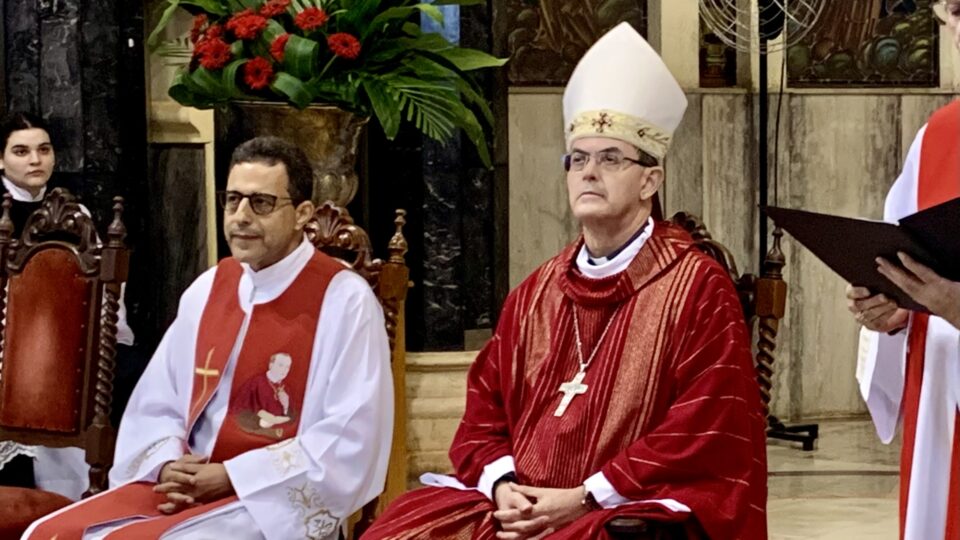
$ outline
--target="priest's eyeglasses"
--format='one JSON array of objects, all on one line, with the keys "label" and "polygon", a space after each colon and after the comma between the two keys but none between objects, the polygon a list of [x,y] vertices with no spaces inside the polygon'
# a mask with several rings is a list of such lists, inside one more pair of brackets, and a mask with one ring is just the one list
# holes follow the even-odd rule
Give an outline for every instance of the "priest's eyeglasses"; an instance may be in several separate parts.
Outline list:
[{"label": "priest's eyeglasses", "polygon": [[956,0],[939,0],[933,3],[933,11],[938,20],[941,24],[946,24],[960,19],[960,3]]},{"label": "priest's eyeglasses", "polygon": [[249,199],[249,206],[256,215],[267,215],[278,209],[277,202],[281,200],[293,201],[291,197],[279,197],[274,195],[261,193],[253,193],[247,194],[236,191],[218,191],[217,195],[219,203],[227,212],[232,213],[236,212],[240,205],[243,199]]},{"label": "priest's eyeglasses", "polygon": [[614,150],[603,150],[591,156],[589,153],[575,151],[564,156],[564,167],[566,171],[570,171],[579,172],[584,170],[591,159],[594,159],[598,165],[603,171],[612,173],[620,171],[631,164],[643,166],[642,162],[636,159],[625,157],[620,151]]}]

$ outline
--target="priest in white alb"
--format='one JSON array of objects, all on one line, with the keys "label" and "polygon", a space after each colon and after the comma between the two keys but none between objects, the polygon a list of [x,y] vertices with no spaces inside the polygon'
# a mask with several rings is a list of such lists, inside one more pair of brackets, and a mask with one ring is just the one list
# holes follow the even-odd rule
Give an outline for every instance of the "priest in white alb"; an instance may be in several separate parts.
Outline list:
[{"label": "priest in white alb", "polygon": [[[226,191],[219,194],[224,210],[224,229],[233,255],[200,276],[183,294],[178,313],[135,390],[120,425],[110,490],[35,521],[22,538],[47,540],[179,538],[282,539],[299,538],[338,539],[346,519],[383,490],[391,441],[393,406],[388,343],[381,307],[365,279],[319,251],[304,237],[304,228],[315,211],[309,199],[313,181],[312,168],[302,150],[278,138],[265,137],[246,142],[233,153]],[[240,394],[260,386],[283,406],[265,424]]]},{"label": "priest in white alb", "polygon": [[[900,468],[900,539],[905,540],[960,540],[960,283],[948,280],[901,252],[898,261],[877,259],[878,271],[926,309],[925,313],[907,311],[883,295],[873,295],[869,290],[851,285],[847,291],[848,307],[862,325],[857,375],[861,391],[883,443],[891,443],[899,424],[903,435]],[[887,195],[883,218],[892,223],[917,212],[960,197],[960,100],[955,100],[934,113],[912,142],[902,171]],[[960,0],[934,2],[935,13],[946,26],[956,46],[960,47]]]}]

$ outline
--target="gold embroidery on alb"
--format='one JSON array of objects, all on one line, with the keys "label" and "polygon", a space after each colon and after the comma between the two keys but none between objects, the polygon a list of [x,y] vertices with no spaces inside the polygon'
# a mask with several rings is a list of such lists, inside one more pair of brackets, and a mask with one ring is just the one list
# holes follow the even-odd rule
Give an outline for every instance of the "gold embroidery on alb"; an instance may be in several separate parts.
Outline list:
[{"label": "gold embroidery on alb", "polygon": [[137,475],[137,473],[144,462],[155,454],[168,442],[175,437],[166,437],[153,443],[142,453],[132,461],[127,470],[127,475],[132,477]]},{"label": "gold embroidery on alb", "polygon": [[339,527],[339,520],[323,504],[322,497],[305,482],[300,488],[288,488],[287,492],[289,500],[301,518],[305,532],[304,536],[309,540],[331,540],[337,538]]}]

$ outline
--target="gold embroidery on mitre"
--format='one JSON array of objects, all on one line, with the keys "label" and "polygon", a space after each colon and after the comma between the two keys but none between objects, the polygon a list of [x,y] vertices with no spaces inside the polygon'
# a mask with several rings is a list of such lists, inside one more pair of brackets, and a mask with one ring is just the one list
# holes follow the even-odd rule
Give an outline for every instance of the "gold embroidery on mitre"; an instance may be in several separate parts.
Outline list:
[{"label": "gold embroidery on mitre", "polygon": [[637,117],[607,110],[580,112],[569,124],[566,136],[568,148],[577,139],[592,136],[602,136],[622,140],[659,159],[664,159],[673,137],[663,129]]}]

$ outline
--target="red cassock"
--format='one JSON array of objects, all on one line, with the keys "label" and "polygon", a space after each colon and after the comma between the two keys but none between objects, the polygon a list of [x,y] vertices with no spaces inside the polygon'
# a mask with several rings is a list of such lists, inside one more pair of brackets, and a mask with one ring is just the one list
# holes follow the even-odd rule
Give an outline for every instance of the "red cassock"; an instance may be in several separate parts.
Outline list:
[{"label": "red cassock", "polygon": [[[508,296],[496,332],[469,370],[466,411],[449,452],[458,479],[467,486],[476,486],[485,466],[502,457],[514,455],[519,483],[539,487],[572,488],[601,471],[621,496],[637,502],[592,512],[548,537],[552,539],[608,538],[603,525],[615,517],[631,516],[661,521],[687,521],[691,537],[718,540],[767,538],[765,425],[746,325],[733,283],[721,266],[697,249],[688,234],[672,224],[658,223],[652,236],[624,272],[599,280],[582,276],[575,263],[582,239],[539,268]],[[493,504],[480,491],[430,487],[409,492],[393,503],[363,539],[493,539],[497,528]],[[588,357],[610,324],[584,380],[589,391],[574,398],[563,417],[553,416],[563,395],[557,389],[578,371],[574,326],[574,309],[580,324],[583,354]],[[673,499],[691,508],[693,515],[671,512],[655,499]]]}]

